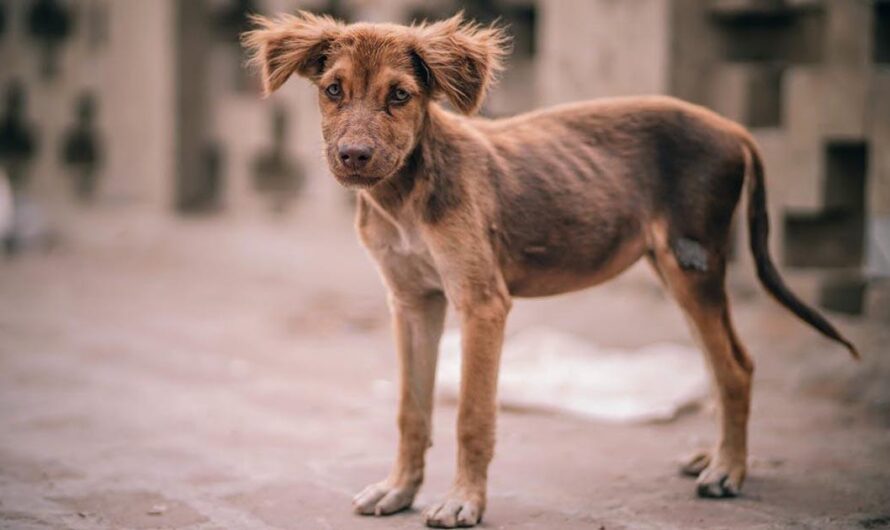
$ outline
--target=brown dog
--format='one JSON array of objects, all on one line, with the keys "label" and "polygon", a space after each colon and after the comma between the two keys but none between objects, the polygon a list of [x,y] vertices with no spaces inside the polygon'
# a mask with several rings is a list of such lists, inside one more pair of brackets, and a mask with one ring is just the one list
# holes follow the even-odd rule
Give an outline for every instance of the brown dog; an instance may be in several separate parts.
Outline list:
[{"label": "brown dog", "polygon": [[256,18],[258,28],[243,37],[261,70],[266,93],[276,91],[294,72],[317,84],[329,170],[342,184],[358,189],[357,231],[376,261],[389,292],[401,370],[400,439],[395,466],[387,479],[366,488],[353,499],[356,511],[363,514],[387,515],[410,506],[423,479],[425,451],[430,444],[430,423],[437,352],[447,301],[460,315],[463,360],[458,421],[457,475],[449,496],[426,511],[426,523],[436,527],[475,526],[485,509],[487,471],[495,443],[496,390],[501,343],[512,296],[544,296],[575,290],[606,281],[645,255],[689,319],[713,373],[719,400],[720,438],[713,451],[696,456],[683,470],[698,475],[698,494],[711,497],[736,496],[746,472],[746,435],[753,365],[732,326],[724,282],[730,223],[747,177],[750,242],[760,280],[772,295],[798,316],[857,355],[854,347],[829,322],[789,292],[771,261],[767,247],[768,224],[762,163],[752,137],[741,127],[702,108],[665,97],[606,99],[558,107],[502,120],[472,118],[448,112],[435,101],[444,97],[464,115],[477,111],[504,55],[506,40],[500,29],[462,22],[461,14],[443,22],[413,26],[341,23],[305,12],[273,19]]}]

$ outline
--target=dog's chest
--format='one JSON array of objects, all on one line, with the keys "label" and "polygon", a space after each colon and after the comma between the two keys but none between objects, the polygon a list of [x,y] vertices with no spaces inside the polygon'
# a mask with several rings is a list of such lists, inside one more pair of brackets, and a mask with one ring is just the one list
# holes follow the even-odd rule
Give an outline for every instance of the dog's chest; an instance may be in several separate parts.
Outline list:
[{"label": "dog's chest", "polygon": [[416,225],[408,220],[397,218],[377,209],[368,202],[359,202],[357,229],[362,242],[377,263],[390,287],[422,293],[442,289],[442,280],[436,268],[428,246]]}]

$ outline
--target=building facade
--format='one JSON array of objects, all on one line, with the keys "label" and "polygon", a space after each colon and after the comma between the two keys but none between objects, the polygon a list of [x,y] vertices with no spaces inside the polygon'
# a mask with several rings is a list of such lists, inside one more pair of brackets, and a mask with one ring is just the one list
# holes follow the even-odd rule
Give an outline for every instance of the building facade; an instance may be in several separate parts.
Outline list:
[{"label": "building facade", "polygon": [[260,100],[256,78],[246,71],[237,35],[247,27],[247,12],[271,13],[299,8],[331,13],[343,19],[402,22],[447,16],[459,9],[482,21],[501,20],[514,36],[514,49],[502,79],[482,111],[494,117],[567,101],[631,94],[671,94],[709,107],[751,128],[765,153],[770,193],[774,253],[812,298],[832,309],[890,320],[890,57],[890,0],[427,0],[7,0],[0,5],[0,160],[13,180],[61,219],[92,208],[155,212],[160,215],[287,215],[295,209],[316,209],[320,216],[349,216],[349,199],[327,175],[322,157],[314,90],[306,83],[292,82],[268,100]]}]

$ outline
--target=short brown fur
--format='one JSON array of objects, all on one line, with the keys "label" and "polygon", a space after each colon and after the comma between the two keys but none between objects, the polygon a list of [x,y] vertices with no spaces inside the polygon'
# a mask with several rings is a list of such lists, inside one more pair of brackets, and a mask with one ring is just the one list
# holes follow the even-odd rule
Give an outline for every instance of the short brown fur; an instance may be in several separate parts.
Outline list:
[{"label": "short brown fur", "polygon": [[[645,255],[683,309],[712,369],[719,399],[721,435],[714,449],[696,456],[683,469],[698,476],[698,493],[706,497],[736,496],[746,473],[746,434],[753,364],[733,329],[724,282],[731,219],[747,180],[752,251],[764,286],[792,312],[855,353],[855,348],[814,310],[801,302],[786,288],[769,257],[766,245],[768,232],[762,164],[752,137],[741,127],[705,109],[667,97],[616,98],[566,105],[502,120],[473,119],[506,54],[507,40],[500,29],[465,22],[460,15],[444,21],[412,26],[338,23],[329,17],[302,13],[270,19],[256,17],[257,28],[243,36],[261,70],[266,94],[276,90],[295,72],[318,85],[326,157],[333,175],[344,185],[358,189],[357,231],[376,262],[389,292],[402,380],[398,420],[401,439],[391,476],[359,493],[353,501],[358,513],[384,515],[410,507],[423,479],[424,456],[429,443],[436,357],[447,303],[451,303],[460,317],[463,357],[458,424],[457,476],[447,499],[428,508],[425,522],[438,528],[477,525],[485,509],[487,472],[494,451],[497,377],[504,327],[513,296],[544,296],[584,288],[610,279]],[[437,101],[444,98],[463,115],[446,111]]]}]

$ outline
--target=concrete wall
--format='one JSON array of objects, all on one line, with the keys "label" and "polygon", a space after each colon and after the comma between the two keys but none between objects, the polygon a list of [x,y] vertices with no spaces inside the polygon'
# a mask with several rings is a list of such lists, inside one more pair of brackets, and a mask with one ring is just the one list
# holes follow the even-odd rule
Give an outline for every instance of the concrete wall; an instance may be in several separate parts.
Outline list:
[{"label": "concrete wall", "polygon": [[[797,0],[787,3],[750,0],[498,0],[491,4],[484,2],[401,0],[257,0],[257,6],[267,14],[304,8],[322,12],[334,7],[356,20],[407,22],[414,16],[445,17],[461,7],[488,13],[520,7],[533,9],[533,52],[512,56],[506,73],[483,109],[490,115],[504,115],[552,104],[597,97],[665,93],[703,104],[752,128],[766,157],[773,222],[773,253],[788,265],[808,267],[828,277],[851,275],[877,294],[890,272],[890,90],[888,51],[879,65],[874,49],[890,50],[890,46],[874,40],[890,35],[889,17],[876,18],[876,3],[850,0]],[[296,78],[266,102],[258,97],[255,80],[237,79],[242,56],[236,47],[215,41],[207,44],[200,69],[182,69],[184,39],[193,33],[177,27],[183,5],[175,0],[60,2],[75,9],[78,22],[70,39],[60,48],[59,75],[49,82],[41,78],[39,50],[24,32],[22,20],[30,1],[11,0],[7,4],[7,28],[0,45],[0,91],[13,78],[24,80],[29,98],[28,118],[39,132],[41,152],[32,165],[32,192],[62,212],[74,209],[68,171],[59,161],[60,142],[73,123],[75,98],[84,90],[94,90],[100,103],[98,128],[105,154],[98,202],[161,212],[172,212],[178,181],[201,172],[201,165],[184,168],[182,156],[193,157],[208,143],[220,146],[223,157],[218,215],[267,215],[269,198],[257,192],[254,171],[256,157],[272,144],[272,110],[282,108],[289,118],[287,157],[302,168],[305,184],[295,208],[315,219],[351,216],[348,195],[332,181],[322,157],[315,88]],[[835,221],[833,214],[856,211],[862,220]],[[183,104],[183,90],[195,90],[199,104]],[[226,0],[203,0],[211,11],[227,4]],[[818,299],[821,281],[812,282],[810,296]],[[867,295],[862,306],[879,307],[869,300],[887,296]],[[89,13],[105,12],[106,23]]]},{"label": "concrete wall", "polygon": [[875,314],[888,314],[886,302],[871,302],[890,275],[890,236],[886,213],[890,203],[883,189],[888,169],[887,159],[886,101],[890,100],[890,88],[885,81],[887,66],[874,61],[875,35],[880,35],[875,2],[836,0],[764,3],[751,0],[674,0],[673,6],[671,72],[673,93],[704,104],[752,128],[766,159],[773,222],[772,253],[787,265],[809,269],[809,281],[803,284],[806,298],[825,301],[827,285],[836,292],[853,292],[841,305]]},{"label": "concrete wall", "polygon": [[546,105],[596,97],[639,94],[666,93],[669,88],[669,4],[668,0],[563,0],[559,1],[543,1],[538,4],[540,16],[538,70],[539,104]]},{"label": "concrete wall", "polygon": [[98,103],[97,123],[104,160],[99,175],[101,197],[106,201],[127,203],[138,208],[165,209],[169,201],[173,138],[172,132],[173,64],[172,4],[170,0],[122,3],[105,0],[64,4],[71,6],[77,16],[71,37],[60,47],[57,74],[51,79],[44,79],[40,72],[40,49],[23,28],[31,2],[20,0],[7,1],[7,29],[0,47],[0,92],[5,92],[12,79],[24,83],[28,101],[27,117],[39,142],[39,155],[32,165],[31,191],[63,212],[72,201],[70,175],[59,159],[65,135],[75,122],[75,102],[85,90],[94,93]]}]

